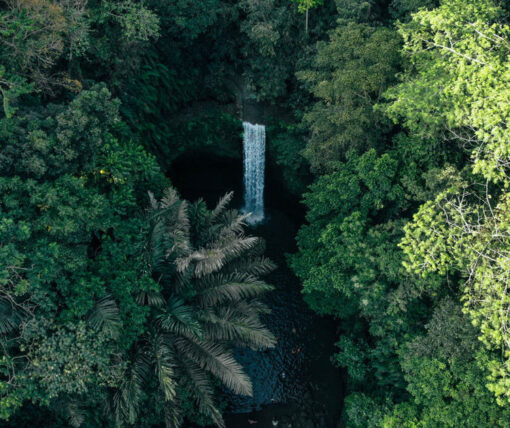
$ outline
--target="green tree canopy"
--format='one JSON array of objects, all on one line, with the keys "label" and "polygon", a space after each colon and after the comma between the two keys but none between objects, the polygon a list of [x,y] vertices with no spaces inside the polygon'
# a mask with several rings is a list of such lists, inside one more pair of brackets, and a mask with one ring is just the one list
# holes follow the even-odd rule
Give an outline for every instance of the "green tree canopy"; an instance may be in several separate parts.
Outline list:
[{"label": "green tree canopy", "polygon": [[374,105],[380,98],[382,94],[394,80],[394,76],[398,69],[400,41],[398,35],[388,28],[373,28],[365,24],[350,24],[339,27],[330,34],[330,39],[328,43],[323,42],[318,45],[318,50],[312,69],[299,72],[297,77],[309,86],[311,92],[318,100],[304,116],[304,121],[310,130],[310,137],[304,152],[314,171],[330,171],[336,161],[344,159],[349,150],[363,151],[382,144],[384,135],[389,129],[387,119],[373,109]]}]

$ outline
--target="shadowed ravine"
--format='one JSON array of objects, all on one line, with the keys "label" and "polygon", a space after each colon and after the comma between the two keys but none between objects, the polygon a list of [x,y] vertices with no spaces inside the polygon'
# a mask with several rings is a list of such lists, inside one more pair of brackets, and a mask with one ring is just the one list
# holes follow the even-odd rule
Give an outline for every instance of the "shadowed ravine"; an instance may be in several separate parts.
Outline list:
[{"label": "shadowed ravine", "polygon": [[[238,360],[242,363],[253,382],[253,397],[236,396],[224,391],[229,403],[226,412],[227,427],[232,428],[253,427],[272,427],[272,420],[277,419],[280,427],[336,427],[343,398],[343,383],[341,372],[332,366],[330,358],[334,351],[333,343],[336,339],[336,327],[332,320],[319,317],[308,308],[301,295],[299,282],[286,265],[285,254],[295,251],[294,238],[302,218],[299,206],[296,201],[287,199],[277,185],[271,188],[271,174],[269,170],[266,185],[266,221],[250,229],[250,233],[264,238],[267,246],[266,254],[279,266],[266,280],[275,286],[275,291],[267,295],[266,300],[272,311],[265,319],[266,324],[278,339],[276,348],[262,352],[256,352],[244,349],[237,351]],[[175,164],[171,176],[173,182],[184,198],[192,200],[202,197],[211,207],[226,191],[235,190],[234,207],[240,208],[243,204],[242,185],[242,162],[218,159],[214,160],[209,156],[183,159]]]}]

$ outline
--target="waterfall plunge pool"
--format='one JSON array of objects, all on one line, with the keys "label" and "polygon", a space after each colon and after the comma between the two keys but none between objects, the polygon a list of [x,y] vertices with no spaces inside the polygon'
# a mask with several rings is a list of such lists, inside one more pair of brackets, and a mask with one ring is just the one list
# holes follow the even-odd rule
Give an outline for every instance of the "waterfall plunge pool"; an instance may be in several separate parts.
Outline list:
[{"label": "waterfall plunge pool", "polygon": [[[264,320],[269,329],[279,338],[275,349],[259,352],[243,349],[237,351],[237,358],[252,379],[254,390],[253,397],[238,396],[224,391],[228,404],[225,413],[227,428],[272,428],[273,419],[280,421],[279,427],[287,427],[289,423],[295,428],[335,428],[339,420],[344,392],[344,378],[341,371],[333,367],[330,360],[335,351],[334,343],[338,340],[335,321],[321,317],[310,310],[302,298],[299,281],[286,265],[285,254],[295,252],[295,237],[297,230],[304,220],[303,209],[296,199],[289,197],[279,183],[273,179],[274,174],[269,164],[265,171],[265,220],[249,229],[248,233],[262,237],[266,240],[267,254],[279,267],[266,280],[275,286],[275,290],[266,296],[266,301],[273,311]],[[230,190],[235,191],[232,207],[240,209],[245,206],[244,193],[244,168],[242,159],[227,159],[204,153],[179,158],[173,165],[169,175],[174,185],[183,197],[192,201],[202,197],[209,207],[213,207],[220,197]]]}]

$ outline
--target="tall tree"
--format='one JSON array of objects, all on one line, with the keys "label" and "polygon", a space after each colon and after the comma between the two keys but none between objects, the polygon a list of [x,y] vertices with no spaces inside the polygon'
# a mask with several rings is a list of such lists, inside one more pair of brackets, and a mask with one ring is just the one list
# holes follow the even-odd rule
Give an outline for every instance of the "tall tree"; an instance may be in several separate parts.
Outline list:
[{"label": "tall tree", "polygon": [[243,225],[246,217],[225,209],[233,194],[227,194],[212,211],[208,211],[202,200],[190,206],[178,199],[175,191],[169,189],[161,200],[157,202],[151,194],[151,207],[148,213],[148,238],[143,247],[146,268],[158,282],[161,291],[154,293],[140,293],[139,302],[152,308],[147,333],[135,344],[134,355],[126,380],[112,395],[111,408],[117,422],[135,423],[137,410],[143,397],[142,391],[151,388],[153,376],[157,387],[149,399],[164,403],[162,410],[167,427],[179,427],[182,417],[180,409],[183,392],[192,400],[198,411],[220,427],[225,426],[214,399],[214,386],[209,375],[216,377],[227,387],[236,393],[252,395],[251,382],[234,358],[233,348],[240,346],[261,349],[274,346],[275,338],[262,324],[258,317],[268,309],[256,298],[273,288],[257,278],[273,269],[273,264],[260,255],[260,239],[243,235]]},{"label": "tall tree", "polygon": [[309,21],[309,10],[323,4],[323,0],[291,0],[293,1],[297,3],[298,3],[298,10],[303,13],[305,13],[305,32],[308,33]]}]

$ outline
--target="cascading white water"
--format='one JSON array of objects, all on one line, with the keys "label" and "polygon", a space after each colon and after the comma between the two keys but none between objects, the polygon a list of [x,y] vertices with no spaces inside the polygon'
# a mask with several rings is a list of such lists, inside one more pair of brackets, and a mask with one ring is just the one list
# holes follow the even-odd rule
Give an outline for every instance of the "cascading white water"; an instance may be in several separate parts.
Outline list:
[{"label": "cascading white water", "polygon": [[245,197],[245,203],[243,211],[252,213],[246,222],[253,224],[258,223],[264,219],[264,181],[265,159],[265,141],[266,137],[264,125],[254,124],[247,122],[243,122],[244,132],[243,140],[244,160],[244,175]]}]

